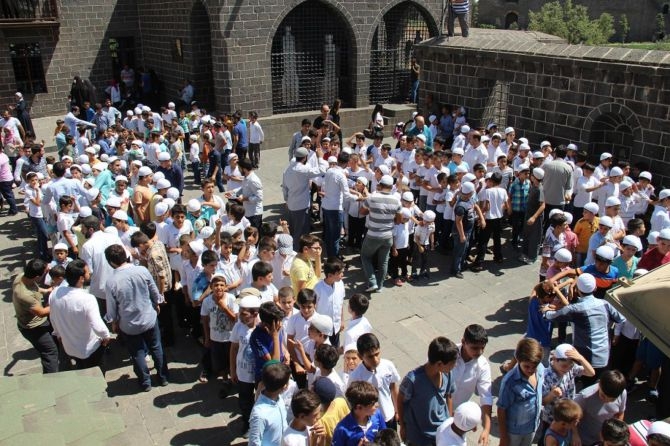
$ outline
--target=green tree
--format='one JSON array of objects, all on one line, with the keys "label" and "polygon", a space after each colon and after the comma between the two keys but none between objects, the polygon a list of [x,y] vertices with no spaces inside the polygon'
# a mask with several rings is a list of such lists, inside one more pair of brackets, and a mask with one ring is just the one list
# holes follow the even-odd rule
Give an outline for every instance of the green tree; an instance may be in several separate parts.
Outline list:
[{"label": "green tree", "polygon": [[621,40],[623,44],[627,41],[629,32],[630,32],[630,26],[627,15],[623,13],[620,17],[619,22],[621,30]]},{"label": "green tree", "polygon": [[565,2],[554,1],[543,5],[539,12],[530,12],[530,20],[529,29],[555,35],[566,39],[569,43],[574,44],[582,43],[596,45],[607,43],[610,38],[614,33],[614,23],[613,18],[610,14],[604,13],[596,20],[590,20],[587,7],[573,4],[572,0],[565,0]]}]

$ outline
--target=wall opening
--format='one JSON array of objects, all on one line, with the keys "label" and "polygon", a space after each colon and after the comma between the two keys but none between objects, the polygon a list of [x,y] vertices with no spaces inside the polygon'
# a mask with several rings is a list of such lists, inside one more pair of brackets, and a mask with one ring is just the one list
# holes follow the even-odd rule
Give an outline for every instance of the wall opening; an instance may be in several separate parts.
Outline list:
[{"label": "wall opening", "polygon": [[518,14],[514,12],[510,12],[506,14],[505,19],[505,24],[504,28],[507,29],[518,29],[519,27],[518,21],[519,19]]},{"label": "wall opening", "polygon": [[612,153],[616,159],[625,160],[630,159],[634,142],[632,129],[620,114],[608,113],[601,115],[593,122],[590,133],[589,148],[589,153],[594,161],[599,159],[599,155],[604,152]]},{"label": "wall opening", "polygon": [[273,37],[271,56],[271,68],[273,113],[284,113],[317,109],[324,103],[332,104],[336,98],[341,98],[344,106],[350,106],[353,102],[353,80],[351,60],[355,60],[351,27],[332,7],[317,1],[309,1],[299,5],[288,14],[281,23]]},{"label": "wall opening", "polygon": [[[214,91],[213,72],[211,45],[211,33],[209,15],[206,8],[201,1],[195,2],[190,14],[191,73],[194,90],[194,99],[198,101],[200,105],[209,108],[216,108]],[[181,40],[177,39],[173,39],[173,59],[182,57],[181,48]],[[186,109],[190,109],[190,104]]]},{"label": "wall opening", "polygon": [[410,82],[410,61],[413,54],[414,45],[437,35],[437,28],[432,23],[427,13],[421,10],[413,2],[403,2],[390,9],[382,18],[373,36],[370,58],[370,103],[384,103],[403,102],[409,98]]}]

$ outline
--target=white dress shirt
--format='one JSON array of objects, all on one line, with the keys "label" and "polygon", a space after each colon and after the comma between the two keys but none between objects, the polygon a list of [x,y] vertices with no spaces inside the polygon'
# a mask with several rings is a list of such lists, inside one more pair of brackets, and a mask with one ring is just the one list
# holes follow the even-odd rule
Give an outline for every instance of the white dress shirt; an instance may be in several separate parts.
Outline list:
[{"label": "white dress shirt", "polygon": [[101,231],[97,231],[82,245],[80,253],[80,257],[88,265],[91,276],[89,290],[94,296],[100,299],[106,299],[105,285],[108,277],[112,275],[114,271],[107,261],[104,252],[107,247],[117,244],[123,246],[123,244],[117,234],[111,234]]},{"label": "white dress shirt", "polygon": [[492,406],[493,398],[491,391],[491,372],[490,365],[486,358],[482,355],[465,363],[461,355],[462,344],[457,344],[459,354],[454,368],[451,373],[456,386],[456,390],[452,396],[454,408],[464,402],[469,401],[472,395],[476,392],[480,397],[480,405],[483,406],[487,405]]}]

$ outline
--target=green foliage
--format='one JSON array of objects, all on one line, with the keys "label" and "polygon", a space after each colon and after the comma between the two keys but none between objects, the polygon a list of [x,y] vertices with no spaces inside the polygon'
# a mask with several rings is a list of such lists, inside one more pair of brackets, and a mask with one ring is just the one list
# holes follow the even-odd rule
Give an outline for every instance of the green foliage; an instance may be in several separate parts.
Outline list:
[{"label": "green foliage", "polygon": [[621,42],[624,43],[627,41],[629,32],[630,32],[630,26],[627,15],[623,13],[620,17],[619,22],[621,30]]},{"label": "green foliage", "polygon": [[659,39],[663,39],[665,35],[665,18],[663,14],[659,13],[656,16],[656,26],[657,38]]},{"label": "green foliage", "polygon": [[571,44],[585,44],[598,45],[606,43],[614,33],[614,24],[613,17],[607,13],[603,13],[597,20],[590,20],[587,7],[573,4],[572,0],[566,0],[562,2],[556,1],[544,4],[539,12],[529,12],[530,20],[529,29],[554,35],[564,38]]},{"label": "green foliage", "polygon": [[492,24],[483,23],[479,23],[477,26],[477,28],[484,29],[494,29],[498,28],[494,25]]}]

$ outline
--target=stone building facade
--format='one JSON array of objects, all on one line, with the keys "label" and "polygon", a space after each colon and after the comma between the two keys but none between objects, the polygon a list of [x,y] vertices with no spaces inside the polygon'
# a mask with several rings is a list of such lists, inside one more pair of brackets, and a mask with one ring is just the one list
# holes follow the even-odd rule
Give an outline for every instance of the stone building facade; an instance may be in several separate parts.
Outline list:
[{"label": "stone building facade", "polygon": [[[628,37],[629,41],[653,41],[657,30],[657,15],[661,14],[663,18],[666,36],[670,31],[670,0],[611,0],[607,1],[597,0],[572,0],[576,4],[580,4],[588,7],[589,13],[592,18],[596,18],[606,12],[613,16],[615,24],[616,36],[620,37],[621,29],[619,22],[622,15],[626,14],[630,27]],[[519,29],[527,29],[529,22],[529,11],[536,11],[551,0],[478,0],[478,20],[480,24],[493,25],[497,28],[508,29],[516,22]]]},{"label": "stone building facade", "polygon": [[554,145],[573,143],[590,153],[594,162],[603,151],[612,152],[617,159],[641,163],[654,174],[656,184],[670,185],[670,54],[666,52],[563,44],[546,35],[529,32],[475,29],[468,39],[456,37],[447,42],[428,41],[416,46],[417,57],[424,61],[421,82],[423,92],[432,94],[436,103],[458,104],[466,106],[469,121],[476,126],[485,126],[494,120],[500,127],[511,126],[518,130],[517,135],[528,137],[534,151],[541,140],[549,139]]},{"label": "stone building facade", "polygon": [[[195,87],[196,99],[207,107],[219,111],[256,110],[263,115],[319,108],[318,104],[341,96],[346,107],[365,106],[388,95],[402,96],[413,44],[437,34],[441,1],[437,0],[393,0],[389,1],[329,0],[241,0],[234,2],[219,0],[16,0],[22,11],[2,11],[0,22],[0,105],[11,104],[14,92],[21,88],[31,105],[33,117],[64,113],[72,80],[75,75],[90,79],[100,93],[125,62],[137,69],[141,66],[155,71],[162,84],[161,100],[175,99],[184,79],[191,79]],[[369,76],[371,72],[387,76]]]}]

